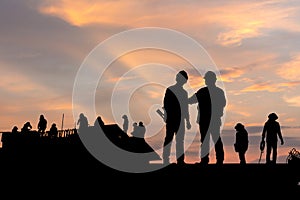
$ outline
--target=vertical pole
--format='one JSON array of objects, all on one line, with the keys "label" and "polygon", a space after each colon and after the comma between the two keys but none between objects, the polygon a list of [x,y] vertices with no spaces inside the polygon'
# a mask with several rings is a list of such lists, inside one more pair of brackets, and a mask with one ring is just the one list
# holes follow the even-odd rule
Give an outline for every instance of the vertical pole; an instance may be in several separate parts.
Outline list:
[{"label": "vertical pole", "polygon": [[64,120],[64,112],[62,116],[62,121],[61,130],[63,130]]}]

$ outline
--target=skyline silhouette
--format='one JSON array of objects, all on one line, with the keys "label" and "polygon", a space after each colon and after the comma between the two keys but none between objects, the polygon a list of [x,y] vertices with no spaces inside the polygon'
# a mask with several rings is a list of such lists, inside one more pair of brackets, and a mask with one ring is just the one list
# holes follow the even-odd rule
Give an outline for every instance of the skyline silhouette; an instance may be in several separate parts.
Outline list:
[{"label": "skyline silhouette", "polygon": [[[256,131],[250,130],[249,133],[249,148],[252,153],[254,157],[252,161],[250,158],[247,154],[246,157],[249,163],[265,163],[265,151],[260,152],[260,143],[263,127],[258,127]],[[222,133],[225,140],[224,148],[225,154],[229,154],[229,156],[225,156],[224,163],[237,163],[240,161],[236,158],[228,161],[227,157],[233,157],[235,153],[232,145],[234,144],[235,132],[233,128],[230,130],[226,130]],[[190,164],[194,164],[200,162],[199,157],[199,150],[197,150],[201,145],[197,138],[200,133],[196,134],[195,138],[191,138],[194,140],[192,144],[188,144],[192,146],[185,145],[185,151],[187,160],[186,162]],[[289,139],[289,137],[284,136],[285,140],[287,141],[287,145],[285,146],[286,152],[282,153],[278,145],[278,163],[287,163],[288,152],[293,148],[298,149],[298,143],[295,144],[293,138]],[[162,136],[160,138],[161,141],[156,141],[156,143],[151,142],[151,138],[147,140],[146,130],[143,135],[144,140],[162,157],[162,152],[158,149],[163,146],[163,138],[165,133],[162,132]],[[42,136],[43,134],[38,132],[38,129],[33,129],[34,125],[31,125],[30,121],[27,121],[24,125],[20,132],[17,126],[12,127],[12,131],[4,131],[3,133],[13,132],[22,133],[23,128],[27,130],[27,132],[37,132]],[[175,156],[175,146],[173,143],[170,158],[170,162],[174,162]],[[74,128],[67,128],[63,130],[56,128],[58,132],[57,135],[67,134],[69,133],[63,133],[63,131],[74,130]],[[96,120],[94,126],[97,122],[103,125],[105,124],[99,115]],[[46,136],[49,135],[51,128],[50,126],[47,130],[46,128],[44,135]],[[129,137],[136,135],[131,132],[125,134]],[[212,162],[215,162],[215,156],[212,154]],[[76,130],[80,130],[80,128],[78,123]],[[134,126],[128,130],[134,131]],[[141,137],[140,134],[136,133],[137,137]],[[214,149],[212,148],[209,150],[213,153]],[[82,112],[80,116],[85,115]],[[195,149],[194,152],[189,149]],[[53,121],[52,125],[56,125]],[[121,127],[120,125],[114,124],[117,126]],[[261,161],[258,162],[260,156]],[[86,126],[91,128],[91,125]],[[283,130],[286,129],[282,126]],[[189,140],[187,137],[185,140]],[[156,147],[160,145],[160,147]],[[149,135],[149,129],[148,132]],[[258,134],[258,136],[255,135]]]}]

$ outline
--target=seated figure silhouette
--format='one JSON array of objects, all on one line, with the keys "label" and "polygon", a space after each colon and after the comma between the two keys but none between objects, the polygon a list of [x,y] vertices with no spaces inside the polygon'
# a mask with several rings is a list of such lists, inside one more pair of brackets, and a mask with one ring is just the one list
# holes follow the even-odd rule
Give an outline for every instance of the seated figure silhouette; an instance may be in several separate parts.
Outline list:
[{"label": "seated figure silhouette", "polygon": [[21,130],[21,133],[29,133],[32,128],[32,126],[30,122],[26,122],[23,126]]},{"label": "seated figure silhouette", "polygon": [[54,138],[58,137],[58,131],[57,127],[55,123],[54,122],[51,126],[50,130],[49,131],[49,136],[50,138]]},{"label": "seated figure silhouette", "polygon": [[246,162],[245,155],[248,148],[248,133],[243,124],[241,123],[237,123],[234,128],[236,129],[235,141],[234,146],[236,152],[238,153],[240,161],[240,164],[246,164]]},{"label": "seated figure silhouette", "polygon": [[37,128],[38,128],[38,134],[39,132],[41,136],[44,136],[47,125],[47,121],[44,116],[45,115],[40,115],[40,116]]},{"label": "seated figure silhouette", "polygon": [[133,125],[133,132],[131,133],[133,137],[142,138],[144,138],[146,131],[146,129],[143,123],[143,122],[140,121],[139,124],[135,123]]},{"label": "seated figure silhouette", "polygon": [[18,131],[18,127],[16,126],[14,126],[11,133],[14,134],[18,134],[19,132]]},{"label": "seated figure silhouette", "polygon": [[132,124],[133,128],[133,132],[132,130],[131,134],[133,137],[137,137],[138,133],[137,135],[138,131],[138,126],[137,122],[135,122]]}]

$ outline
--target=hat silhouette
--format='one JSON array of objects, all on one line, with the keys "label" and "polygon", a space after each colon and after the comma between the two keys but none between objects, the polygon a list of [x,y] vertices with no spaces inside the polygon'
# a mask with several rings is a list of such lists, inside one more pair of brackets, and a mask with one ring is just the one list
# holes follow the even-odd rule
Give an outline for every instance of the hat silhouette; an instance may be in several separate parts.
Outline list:
[{"label": "hat silhouette", "polygon": [[212,71],[207,71],[204,76],[204,79],[216,80],[217,79],[216,74]]},{"label": "hat silhouette", "polygon": [[277,117],[276,113],[270,113],[268,116],[269,119],[273,120],[277,120],[278,119],[278,115]]},{"label": "hat silhouette", "polygon": [[237,130],[243,129],[244,127],[245,126],[241,123],[237,123],[234,128]]}]

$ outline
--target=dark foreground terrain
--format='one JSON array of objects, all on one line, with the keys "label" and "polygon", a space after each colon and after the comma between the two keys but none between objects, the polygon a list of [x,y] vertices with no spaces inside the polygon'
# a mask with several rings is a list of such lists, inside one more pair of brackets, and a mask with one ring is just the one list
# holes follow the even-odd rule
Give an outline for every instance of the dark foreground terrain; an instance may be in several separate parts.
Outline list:
[{"label": "dark foreground terrain", "polygon": [[[63,194],[69,196],[86,195],[87,199],[91,195],[96,199],[110,199],[121,196],[124,198],[159,198],[166,195],[168,197],[176,198],[180,196],[201,198],[202,197],[236,197],[240,198],[255,197],[259,199],[263,196],[270,197],[285,197],[285,199],[300,199],[300,167],[299,163],[291,163],[273,165],[259,164],[247,164],[243,166],[233,163],[234,164],[225,163],[220,166],[213,164],[205,166],[198,164],[188,164],[181,166],[174,164],[164,166],[161,164],[149,164],[155,169],[148,172],[134,173],[114,169],[100,162],[89,153],[76,134],[66,138],[51,140],[46,137],[42,139],[40,137],[15,139],[8,133],[4,138],[3,147],[0,152],[1,173],[0,177],[2,192],[4,192],[8,189],[18,192],[20,189],[29,191],[21,194],[30,197],[38,191],[43,192],[43,195],[52,195]],[[16,192],[10,192],[12,196]],[[108,197],[102,198],[103,195]]]}]

